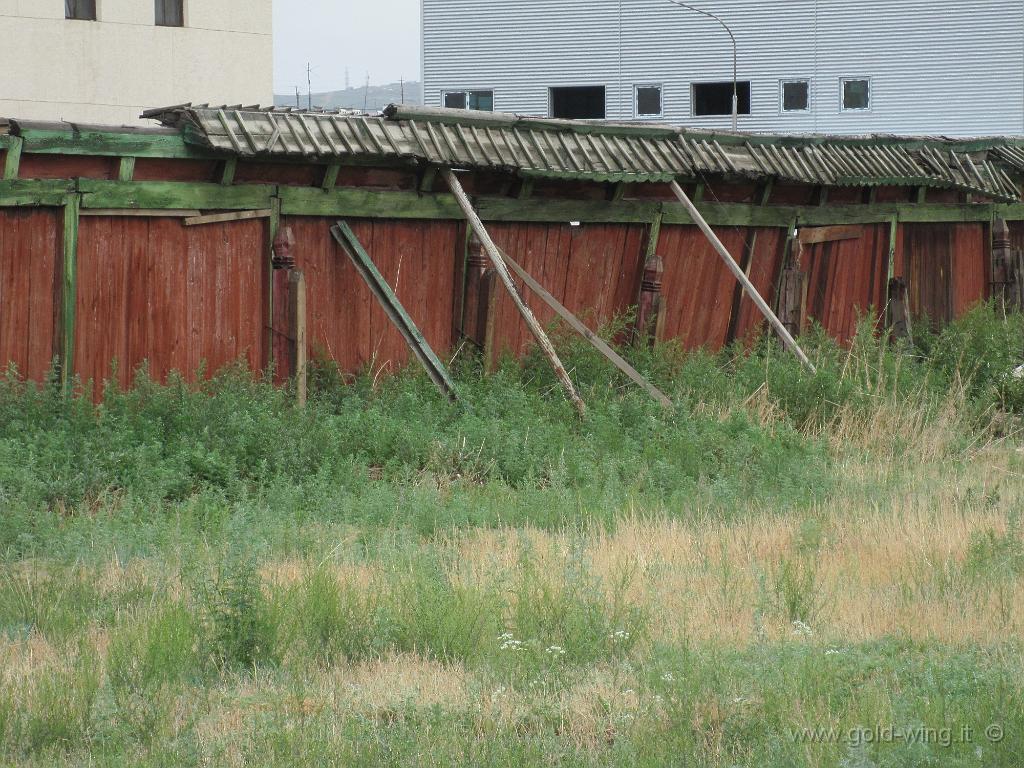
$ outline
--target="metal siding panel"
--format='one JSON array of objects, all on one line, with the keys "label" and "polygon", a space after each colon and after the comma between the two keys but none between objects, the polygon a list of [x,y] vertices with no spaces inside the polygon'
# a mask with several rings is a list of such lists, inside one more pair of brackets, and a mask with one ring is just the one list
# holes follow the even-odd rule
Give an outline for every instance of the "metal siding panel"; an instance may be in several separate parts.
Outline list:
[{"label": "metal siding panel", "polygon": [[[723,16],[738,36],[740,78],[752,82],[752,115],[741,117],[740,128],[755,131],[858,133],[1024,134],[1024,4],[1009,4],[1004,0],[859,0],[796,0],[767,4],[760,0],[707,0],[699,7]],[[442,90],[494,89],[496,110],[541,115],[548,113],[547,88],[558,85],[606,85],[608,119],[633,119],[633,85],[658,82],[664,89],[664,121],[700,127],[728,127],[730,118],[692,118],[689,85],[694,81],[726,81],[732,78],[729,40],[714,21],[655,0],[423,0],[423,56],[425,104],[439,107]],[[840,77],[869,76],[873,79],[873,110],[855,113],[840,111]],[[779,106],[780,79],[810,79],[813,109],[807,114],[781,114]]]}]

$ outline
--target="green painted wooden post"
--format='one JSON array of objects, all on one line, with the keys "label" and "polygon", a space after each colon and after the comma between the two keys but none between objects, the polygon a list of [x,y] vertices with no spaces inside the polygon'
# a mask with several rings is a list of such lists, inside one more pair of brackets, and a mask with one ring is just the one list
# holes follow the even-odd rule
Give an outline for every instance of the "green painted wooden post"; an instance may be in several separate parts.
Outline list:
[{"label": "green painted wooden post", "polygon": [[72,194],[66,197],[64,206],[62,247],[63,255],[61,290],[61,321],[58,331],[61,339],[58,347],[61,362],[60,369],[61,383],[65,393],[70,394],[74,368],[75,323],[77,296],[77,263],[79,228],[80,199],[78,195]]},{"label": "green painted wooden post", "polygon": [[276,196],[271,198],[270,203],[271,214],[269,218],[269,247],[266,256],[266,269],[267,289],[266,304],[267,318],[265,332],[265,369],[269,369],[273,362],[273,329],[274,307],[274,241],[280,231],[281,209],[281,198]]},{"label": "green painted wooden post", "polygon": [[888,260],[888,280],[890,281],[894,278],[895,274],[896,247],[897,243],[899,222],[900,218],[899,215],[894,215],[890,221],[889,247]]},{"label": "green painted wooden post", "polygon": [[[659,209],[651,222],[649,234],[644,256],[644,262],[656,253],[664,216],[662,211],[659,206]],[[640,268],[643,269],[643,263]]]},{"label": "green painted wooden post", "polygon": [[123,182],[129,182],[133,180],[136,161],[135,157],[128,156],[120,158],[118,174],[118,181]]},{"label": "green painted wooden post", "polygon": [[325,190],[331,190],[336,187],[341,167],[340,164],[335,163],[330,165],[326,168],[321,187]]},{"label": "green painted wooden post", "polygon": [[20,161],[24,144],[23,140],[19,137],[12,136],[8,138],[3,174],[3,180],[12,180],[17,179],[19,173]]},{"label": "green painted wooden post", "polygon": [[238,161],[237,157],[233,157],[225,160],[220,182],[221,186],[231,186],[234,182]]}]

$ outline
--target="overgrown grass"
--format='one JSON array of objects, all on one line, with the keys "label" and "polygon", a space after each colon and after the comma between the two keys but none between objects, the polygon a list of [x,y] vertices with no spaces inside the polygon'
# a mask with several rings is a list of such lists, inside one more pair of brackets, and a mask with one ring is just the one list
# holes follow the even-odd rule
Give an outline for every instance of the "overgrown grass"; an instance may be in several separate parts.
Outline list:
[{"label": "overgrown grass", "polygon": [[591,413],[578,421],[538,356],[484,378],[472,357],[454,365],[463,405],[453,408],[414,370],[391,379],[346,381],[328,365],[317,367],[308,409],[244,371],[227,371],[201,386],[152,382],[141,372],[134,390],[73,398],[8,377],[0,389],[0,760],[25,765],[407,765],[1012,766],[1024,752],[1024,547],[1019,513],[1024,497],[1020,422],[1024,382],[1011,374],[1023,357],[1024,323],[985,306],[914,348],[893,347],[866,325],[847,350],[814,333],[803,339],[819,370],[812,376],[768,339],[713,355],[664,347],[626,352],[678,405],[667,412],[616,374],[589,347],[555,333]]}]

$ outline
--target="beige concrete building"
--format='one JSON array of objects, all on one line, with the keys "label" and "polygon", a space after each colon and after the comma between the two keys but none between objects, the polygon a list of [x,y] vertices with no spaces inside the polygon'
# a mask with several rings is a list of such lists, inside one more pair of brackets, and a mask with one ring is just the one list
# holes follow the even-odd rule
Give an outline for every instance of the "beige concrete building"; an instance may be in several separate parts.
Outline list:
[{"label": "beige concrete building", "polygon": [[188,102],[272,104],[272,0],[0,0],[0,33],[4,61],[0,69],[0,117],[111,124],[136,124],[145,108]]}]

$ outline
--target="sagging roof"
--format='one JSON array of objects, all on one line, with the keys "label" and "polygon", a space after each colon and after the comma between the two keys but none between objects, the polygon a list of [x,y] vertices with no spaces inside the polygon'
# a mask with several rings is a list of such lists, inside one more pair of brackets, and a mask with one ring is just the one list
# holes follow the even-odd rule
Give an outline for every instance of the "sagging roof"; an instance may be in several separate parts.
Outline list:
[{"label": "sagging roof", "polygon": [[618,182],[659,182],[710,175],[760,180],[769,178],[825,186],[917,186],[958,189],[1005,202],[1020,202],[1019,180],[1024,173],[1024,141],[1007,138],[960,140],[932,137],[914,138],[879,135],[854,137],[786,136],[714,132],[644,124],[554,120],[506,114],[392,105],[381,115],[318,111],[182,105],[143,113],[167,126],[183,129],[187,141],[206,148],[247,157],[287,157],[403,161],[473,169],[505,170],[527,177]]}]

